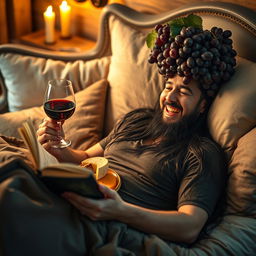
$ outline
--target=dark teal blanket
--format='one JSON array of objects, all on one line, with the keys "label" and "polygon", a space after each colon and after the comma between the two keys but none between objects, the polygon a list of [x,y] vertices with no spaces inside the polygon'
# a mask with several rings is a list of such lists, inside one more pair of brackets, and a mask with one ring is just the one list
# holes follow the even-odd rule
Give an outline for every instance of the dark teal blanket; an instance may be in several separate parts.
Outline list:
[{"label": "dark teal blanket", "polygon": [[68,256],[89,255],[102,256],[137,255],[160,256],[175,255],[190,256],[195,255],[228,256],[233,255],[250,256],[256,253],[256,219],[232,215],[225,216],[220,224],[212,230],[209,236],[198,241],[189,247],[165,241],[154,235],[146,234],[119,222],[113,221],[92,221],[82,215],[64,199],[52,193],[47,188],[33,172],[33,165],[27,156],[27,152],[22,141],[12,138],[0,136],[0,256]]}]

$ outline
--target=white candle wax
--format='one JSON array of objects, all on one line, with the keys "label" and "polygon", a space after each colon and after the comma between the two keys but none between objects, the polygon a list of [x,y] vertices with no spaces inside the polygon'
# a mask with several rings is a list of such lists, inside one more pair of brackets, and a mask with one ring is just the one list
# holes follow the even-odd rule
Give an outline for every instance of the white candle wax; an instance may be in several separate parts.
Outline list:
[{"label": "white candle wax", "polygon": [[64,38],[68,38],[70,37],[71,27],[71,8],[67,3],[67,1],[62,1],[62,4],[60,6],[60,13],[61,31],[61,37]]},{"label": "white candle wax", "polygon": [[54,31],[55,25],[55,14],[52,9],[52,6],[48,6],[47,10],[44,12],[45,30],[45,42],[50,44],[55,42],[55,29]]}]

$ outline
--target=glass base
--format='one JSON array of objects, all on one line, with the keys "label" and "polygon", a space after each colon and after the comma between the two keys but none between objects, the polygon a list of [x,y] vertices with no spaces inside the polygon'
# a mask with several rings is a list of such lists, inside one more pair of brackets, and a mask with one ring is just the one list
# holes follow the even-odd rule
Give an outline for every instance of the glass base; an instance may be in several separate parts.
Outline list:
[{"label": "glass base", "polygon": [[67,140],[61,139],[59,144],[56,144],[51,147],[56,148],[65,148],[71,145],[71,141],[69,140]]}]

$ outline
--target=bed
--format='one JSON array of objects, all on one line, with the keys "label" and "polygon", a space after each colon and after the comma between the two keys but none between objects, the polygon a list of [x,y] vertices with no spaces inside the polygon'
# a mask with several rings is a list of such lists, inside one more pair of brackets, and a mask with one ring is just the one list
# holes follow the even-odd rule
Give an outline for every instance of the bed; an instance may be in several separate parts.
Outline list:
[{"label": "bed", "polygon": [[[1,255],[13,255],[22,249],[25,255],[105,255],[244,255],[250,256],[256,253],[256,124],[256,88],[255,84],[256,64],[256,53],[255,49],[256,37],[256,11],[234,4],[221,2],[207,2],[185,5],[180,8],[159,14],[144,14],[119,4],[107,5],[102,13],[98,40],[94,50],[78,53],[53,52],[16,44],[0,45],[0,67],[1,109],[0,122],[1,144],[10,146],[1,149],[0,154],[1,163],[0,168],[1,191],[9,191],[20,187],[29,190],[29,196],[20,195],[20,207],[15,212],[10,209],[7,202],[12,195],[7,193],[2,194],[0,220],[10,213],[16,221],[11,225],[3,222],[1,228],[5,236],[1,237]],[[73,148],[85,149],[97,142],[109,132],[118,118],[129,111],[139,107],[152,107],[163,87],[163,79],[155,67],[147,62],[149,51],[145,43],[146,34],[156,25],[192,13],[199,15],[203,18],[203,29],[208,29],[215,25],[233,31],[232,37],[237,54],[237,71],[232,80],[225,84],[218,94],[211,107],[208,117],[208,124],[212,137],[222,146],[229,160],[228,169],[229,175],[226,194],[226,204],[222,220],[208,235],[189,246],[165,241],[153,235],[144,234],[121,223],[113,222],[96,224],[85,218],[82,218],[64,202],[47,191],[39,181],[26,188],[27,181],[32,179],[29,173],[30,161],[26,156],[26,150],[16,130],[29,116],[37,127],[44,116],[42,105],[44,92],[48,80],[57,76],[72,80],[76,93],[77,109],[73,117],[66,122],[64,128],[67,132],[67,137],[71,139]],[[35,243],[40,231],[48,235],[37,252],[33,251],[33,240]],[[18,240],[14,249],[12,245],[11,234],[17,230],[23,235],[23,242]],[[44,225],[50,211],[56,217],[49,228]],[[37,216],[31,216],[22,210],[36,208]],[[38,227],[33,226],[33,218],[39,218],[41,223]],[[26,238],[31,242],[31,247],[25,247]],[[28,230],[35,233],[34,237],[28,237]],[[46,231],[51,228],[51,235]],[[36,189],[36,185],[41,189]],[[47,243],[48,247],[43,246]]]}]

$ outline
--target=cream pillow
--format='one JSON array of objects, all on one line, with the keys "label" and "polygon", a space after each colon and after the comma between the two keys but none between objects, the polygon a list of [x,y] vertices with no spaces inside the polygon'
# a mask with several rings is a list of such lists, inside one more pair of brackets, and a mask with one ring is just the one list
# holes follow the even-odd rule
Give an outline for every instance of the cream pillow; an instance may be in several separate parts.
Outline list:
[{"label": "cream pillow", "polygon": [[109,131],[113,125],[113,124],[119,117],[133,109],[141,107],[150,107],[154,106],[164,85],[164,79],[158,72],[156,65],[152,65],[147,62],[150,51],[147,47],[145,42],[147,33],[138,31],[127,25],[119,19],[117,17],[111,16],[109,21],[111,38],[111,49],[112,53],[108,79],[110,87],[108,102],[108,116],[107,130]]},{"label": "cream pillow", "polygon": [[[76,100],[76,109],[72,117],[65,121],[64,128],[66,137],[72,141],[72,147],[78,149],[85,149],[99,141],[102,137],[103,124],[105,111],[105,102],[108,85],[107,80],[103,79],[91,85],[75,94]],[[15,112],[11,112],[0,115],[0,134],[7,136],[20,137],[16,129],[27,119],[31,117],[36,129],[46,115],[45,114],[42,106],[40,107],[35,107]]]},{"label": "cream pillow", "polygon": [[233,214],[237,214],[256,217],[256,127],[242,137],[238,142],[237,147],[233,153],[229,168],[229,175],[227,191],[227,212]]},{"label": "cream pillow", "polygon": [[42,105],[45,90],[48,80],[55,78],[65,78],[71,80],[75,91],[78,91],[95,82],[106,77],[107,76],[110,58],[108,57],[87,61],[87,62],[80,60],[73,62],[67,62],[28,56],[19,55],[19,54],[8,53],[0,55],[0,70],[6,85],[9,109],[11,111],[16,111],[31,107]]},{"label": "cream pillow", "polygon": [[236,73],[228,83],[224,84],[213,103],[210,109],[208,117],[208,122],[210,131],[214,139],[225,149],[227,153],[232,153],[235,148],[240,137],[252,129],[256,124],[256,63],[250,61],[239,57],[237,60],[237,66]]}]

